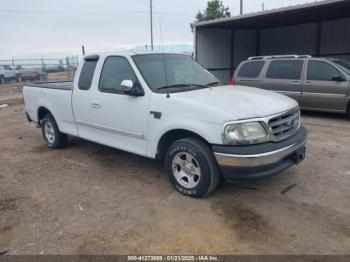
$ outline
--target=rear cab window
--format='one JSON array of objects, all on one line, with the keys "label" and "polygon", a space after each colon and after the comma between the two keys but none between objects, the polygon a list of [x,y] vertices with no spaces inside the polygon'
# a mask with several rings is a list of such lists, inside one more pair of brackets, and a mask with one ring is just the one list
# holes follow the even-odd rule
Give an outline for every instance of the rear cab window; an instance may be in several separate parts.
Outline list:
[{"label": "rear cab window", "polygon": [[97,63],[98,60],[97,59],[95,60],[85,60],[80,74],[78,84],[78,88],[81,90],[89,90],[91,86],[92,81]]},{"label": "rear cab window", "polygon": [[266,78],[273,79],[282,79],[299,80],[301,79],[304,62],[303,60],[295,60],[297,59],[289,60],[284,60],[280,59],[282,60],[274,60],[270,62],[266,75]]},{"label": "rear cab window", "polygon": [[265,64],[265,61],[253,61],[251,62],[247,62],[242,65],[238,72],[238,77],[247,78],[257,78],[260,74],[261,71]]}]

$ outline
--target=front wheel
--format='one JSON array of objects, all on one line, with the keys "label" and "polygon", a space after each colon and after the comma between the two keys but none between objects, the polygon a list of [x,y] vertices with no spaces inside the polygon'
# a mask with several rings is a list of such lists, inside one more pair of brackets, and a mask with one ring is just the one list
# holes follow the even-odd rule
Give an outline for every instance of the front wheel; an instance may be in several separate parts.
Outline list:
[{"label": "front wheel", "polygon": [[176,190],[187,196],[199,198],[200,197],[204,197],[214,191],[218,184],[220,179],[220,172],[217,163],[209,146],[201,140],[194,138],[184,138],[176,141],[172,144],[167,151],[165,158],[165,168],[170,181]]},{"label": "front wheel", "polygon": [[0,76],[0,84],[2,85],[6,84],[6,80],[4,76]]},{"label": "front wheel", "polygon": [[66,145],[67,141],[67,135],[60,132],[58,128],[57,124],[53,116],[49,113],[47,113],[43,118],[41,123],[43,136],[46,143],[49,148],[55,149],[60,148]]}]

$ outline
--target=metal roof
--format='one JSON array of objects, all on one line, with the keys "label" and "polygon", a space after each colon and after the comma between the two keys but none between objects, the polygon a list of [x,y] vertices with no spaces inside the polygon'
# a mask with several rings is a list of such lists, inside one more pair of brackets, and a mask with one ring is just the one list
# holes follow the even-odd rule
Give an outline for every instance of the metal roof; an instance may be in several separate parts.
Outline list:
[{"label": "metal roof", "polygon": [[206,27],[224,27],[247,28],[262,28],[278,26],[316,22],[326,20],[330,20],[350,16],[350,0],[325,0],[327,1],[322,1],[287,7],[248,14],[243,15],[200,22],[192,24],[192,26],[197,28]]}]

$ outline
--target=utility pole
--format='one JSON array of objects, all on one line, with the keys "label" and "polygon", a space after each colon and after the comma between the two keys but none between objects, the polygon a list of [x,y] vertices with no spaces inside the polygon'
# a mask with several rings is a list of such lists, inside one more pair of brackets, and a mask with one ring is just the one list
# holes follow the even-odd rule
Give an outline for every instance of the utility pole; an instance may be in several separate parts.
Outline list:
[{"label": "utility pole", "polygon": [[240,15],[243,15],[243,0],[240,0]]},{"label": "utility pole", "polygon": [[151,50],[153,51],[154,48],[153,43],[153,11],[152,0],[150,0],[150,23],[151,39]]},{"label": "utility pole", "polygon": [[85,48],[83,44],[82,47],[82,54],[85,55]]},{"label": "utility pole", "polygon": [[265,5],[263,1],[262,4],[262,11],[265,11]]}]

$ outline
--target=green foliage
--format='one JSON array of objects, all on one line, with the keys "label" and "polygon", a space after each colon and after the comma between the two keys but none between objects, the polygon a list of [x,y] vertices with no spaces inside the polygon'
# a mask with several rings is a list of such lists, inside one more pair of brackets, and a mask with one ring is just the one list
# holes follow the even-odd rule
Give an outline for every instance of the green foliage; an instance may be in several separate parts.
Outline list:
[{"label": "green foliage", "polygon": [[228,7],[225,7],[222,2],[223,1],[217,0],[212,0],[207,2],[207,6],[206,10],[202,13],[200,10],[196,16],[196,22],[206,21],[221,18],[229,17],[232,15],[231,14]]}]

